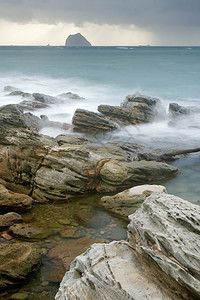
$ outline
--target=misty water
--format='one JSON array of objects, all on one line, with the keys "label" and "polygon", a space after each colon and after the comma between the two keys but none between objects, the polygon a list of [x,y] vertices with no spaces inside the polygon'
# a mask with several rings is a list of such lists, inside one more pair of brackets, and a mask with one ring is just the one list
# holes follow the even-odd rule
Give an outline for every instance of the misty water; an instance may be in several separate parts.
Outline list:
[{"label": "misty water", "polygon": [[[139,144],[159,148],[169,149],[177,147],[186,148],[199,145],[200,127],[200,114],[189,116],[179,120],[176,127],[170,127],[167,115],[169,103],[176,103],[186,106],[195,106],[200,107],[200,47],[102,47],[80,48],[48,47],[0,47],[0,105],[12,103],[20,103],[23,99],[19,96],[8,96],[9,92],[5,91],[4,87],[9,85],[15,87],[19,90],[30,93],[36,92],[54,96],[69,92],[77,94],[84,99],[65,99],[63,104],[52,105],[48,108],[34,111],[37,116],[46,115],[53,121],[70,123],[74,112],[77,108],[81,108],[96,111],[99,104],[120,105],[127,95],[137,93],[159,98],[166,113],[164,118],[162,114],[153,124],[121,127],[118,131],[98,136],[99,140],[103,143],[112,141]],[[126,231],[127,221],[116,217],[98,207],[98,201],[101,195],[92,194],[92,195],[77,196],[72,203],[61,203],[53,202],[45,205],[36,204],[30,212],[26,214],[27,220],[29,215],[38,222],[45,223],[52,229],[52,235],[48,238],[39,242],[42,248],[46,251],[65,240],[60,234],[66,226],[58,222],[62,219],[70,219],[69,228],[75,228],[77,224],[73,217],[80,210],[93,211],[93,213],[101,215],[106,224],[99,222],[99,228],[79,227],[82,236],[91,237],[97,240],[111,241],[109,240],[126,238]],[[167,188],[168,192],[200,205],[199,189],[200,159],[199,153],[183,157],[173,163],[181,170],[175,179],[163,183]],[[43,263],[40,269],[25,285],[16,291],[29,292],[29,299],[52,299],[58,288],[58,283],[52,283],[48,276],[52,265],[44,256]],[[65,130],[57,128],[47,127],[42,129],[41,133],[55,137],[59,134],[74,134],[71,130]],[[1,296],[9,300],[10,294],[6,291]],[[2,238],[0,242],[5,242]]]}]

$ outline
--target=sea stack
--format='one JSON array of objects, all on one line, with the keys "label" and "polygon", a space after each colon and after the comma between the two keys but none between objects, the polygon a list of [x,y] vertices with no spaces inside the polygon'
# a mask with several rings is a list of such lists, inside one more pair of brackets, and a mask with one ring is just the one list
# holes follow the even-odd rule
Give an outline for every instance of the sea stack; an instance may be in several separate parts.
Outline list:
[{"label": "sea stack", "polygon": [[92,46],[90,42],[82,35],[80,33],[76,33],[78,34],[70,35],[68,36],[65,43],[65,46],[80,47],[85,47]]}]

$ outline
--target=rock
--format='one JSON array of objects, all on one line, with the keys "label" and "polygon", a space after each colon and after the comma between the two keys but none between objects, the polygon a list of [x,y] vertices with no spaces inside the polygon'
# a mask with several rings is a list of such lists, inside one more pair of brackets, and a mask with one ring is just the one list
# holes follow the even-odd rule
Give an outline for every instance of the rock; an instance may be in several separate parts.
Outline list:
[{"label": "rock", "polygon": [[28,275],[34,271],[38,268],[41,262],[41,257],[40,248],[34,244],[26,243],[16,243],[12,244],[1,244],[0,247],[0,288],[7,288],[10,286],[18,285],[21,282],[26,280]]},{"label": "rock", "polygon": [[133,116],[133,120],[135,117],[135,124],[151,122],[160,115],[161,116],[165,115],[165,111],[159,99],[137,94],[133,94],[135,95],[128,95],[124,101],[123,103],[122,101],[121,107],[124,108],[128,109],[132,112]]},{"label": "rock", "polygon": [[68,93],[63,93],[57,96],[59,97],[58,98],[65,99],[69,100],[67,99],[78,100],[82,100],[86,98],[81,97],[77,94],[72,93],[70,92],[66,92]]},{"label": "rock", "polygon": [[191,106],[180,106],[179,104],[175,103],[170,103],[169,106],[169,114],[171,118],[193,114],[200,113],[200,109],[199,107]]},{"label": "rock", "polygon": [[117,125],[101,114],[82,109],[77,109],[74,114],[72,121],[73,126],[74,124],[74,129],[75,131],[84,132],[95,132],[108,131],[112,130],[117,129]]},{"label": "rock", "polygon": [[[83,254],[75,259],[71,264],[70,271],[66,273],[62,281],[58,292],[55,298],[57,300],[71,300],[75,299],[80,300],[100,300],[105,299],[110,300],[115,299],[122,300],[131,300],[135,299],[140,300],[146,299],[159,300],[172,300],[189,299],[189,297],[184,297],[186,293],[179,294],[180,290],[174,282],[170,282],[171,289],[176,288],[176,289],[172,294],[168,285],[170,280],[166,281],[166,276],[155,270],[155,266],[149,266],[147,262],[140,256],[138,256],[126,242],[121,241],[119,242],[112,242],[109,244],[94,244]],[[160,277],[159,281],[156,279],[155,274]]]},{"label": "rock", "polygon": [[5,86],[4,89],[4,91],[9,92],[16,91],[20,90],[18,88],[11,86]]},{"label": "rock", "polygon": [[63,230],[59,233],[62,238],[80,238],[82,236],[81,232],[76,229],[78,228],[68,227],[64,230]]},{"label": "rock", "polygon": [[[78,255],[82,253],[90,246],[95,242],[95,240],[90,238],[84,237],[84,238],[68,240],[59,244],[48,252],[46,257],[49,261],[49,267],[51,270],[51,274],[49,274],[49,276],[48,280],[51,281],[56,282],[60,282],[63,276],[68,269],[69,271],[70,264],[73,259]],[[54,271],[55,273],[56,271],[56,277],[55,275]]]},{"label": "rock", "polygon": [[9,96],[21,96],[25,93],[22,91],[13,91],[9,93]]},{"label": "rock", "polygon": [[28,293],[24,293],[26,292],[22,293],[16,293],[11,295],[10,299],[17,300],[24,300],[28,299]]},{"label": "rock", "polygon": [[113,196],[106,196],[102,197],[99,203],[101,205],[107,209],[113,212],[118,214],[118,215],[127,217],[131,214],[132,214],[140,207],[144,200],[148,197],[154,192],[163,193],[167,193],[166,189],[164,186],[158,185],[142,185],[140,186],[136,186],[119,193]]},{"label": "rock", "polygon": [[94,244],[83,254],[79,256],[71,263],[70,270],[65,274],[55,298],[57,300],[71,300],[75,299],[79,300],[126,299],[134,299],[141,300],[145,299],[166,300],[194,300],[199,299],[200,295],[199,273],[200,257],[199,253],[200,215],[200,207],[174,196],[163,193],[152,193],[152,195],[145,200],[141,208],[129,217],[131,222],[128,227],[128,241],[115,241],[108,244]]},{"label": "rock", "polygon": [[66,46],[80,47],[91,46],[91,44],[84,36],[79,33],[71,35],[69,35],[66,40],[65,45]]},{"label": "rock", "polygon": [[9,229],[9,233],[13,235],[18,238],[32,240],[37,240],[47,238],[51,233],[45,225],[37,223],[27,224],[28,223],[24,223],[22,224],[16,224],[12,225]]},{"label": "rock", "polygon": [[31,208],[33,199],[30,197],[26,195],[18,193],[13,193],[15,192],[10,191],[0,184],[0,207],[1,213],[4,212],[10,211],[19,212],[23,212],[28,210]]},{"label": "rock", "polygon": [[198,297],[200,297],[200,282],[199,278],[200,272],[200,256],[199,252],[200,246],[200,206],[188,202],[178,197],[172,195],[156,193],[147,198],[140,209],[134,214],[129,217],[131,221],[128,227],[129,231],[129,243],[134,247],[136,241],[136,245],[137,251],[150,258],[170,277],[175,281]]},{"label": "rock", "polygon": [[29,112],[27,113],[23,113],[25,114],[21,115],[21,120],[22,118],[27,126],[28,127],[33,129],[37,131],[41,130],[44,126],[44,122],[38,117]]},{"label": "rock", "polygon": [[19,105],[21,109],[31,111],[39,109],[47,108],[49,105],[38,101],[30,100],[25,100],[21,101],[18,105]]},{"label": "rock", "polygon": [[39,93],[33,93],[32,96],[36,101],[43,103],[47,105],[62,103],[63,103],[63,100],[59,99],[59,98],[43,94]]},{"label": "rock", "polygon": [[106,213],[101,212],[97,212],[94,210],[87,210],[87,211],[83,209],[75,214],[74,217],[77,222],[82,226],[89,228],[101,229],[101,228],[105,227],[109,224],[111,220],[109,215]]},{"label": "rock", "polygon": [[0,109],[0,113],[3,114],[14,114],[20,116],[23,112],[23,111],[19,105],[17,104],[9,104],[7,105],[1,106]]},{"label": "rock", "polygon": [[9,227],[14,224],[17,223],[19,223],[23,221],[21,215],[18,214],[14,212],[12,212],[2,215],[0,215],[0,228]]},{"label": "rock", "polygon": [[[154,162],[148,161],[136,161],[130,162],[110,160],[104,164],[100,171],[100,175],[103,182],[108,184],[112,186],[119,186],[123,187],[128,186],[135,184],[142,183],[152,183],[160,181],[165,178],[169,178],[174,176],[179,171],[176,167],[163,163]],[[101,186],[97,187],[101,190]]]}]

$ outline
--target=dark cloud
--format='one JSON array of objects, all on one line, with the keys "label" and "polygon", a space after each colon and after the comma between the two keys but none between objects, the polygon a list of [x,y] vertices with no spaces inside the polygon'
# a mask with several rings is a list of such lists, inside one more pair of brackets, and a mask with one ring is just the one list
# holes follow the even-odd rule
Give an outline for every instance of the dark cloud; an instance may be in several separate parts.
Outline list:
[{"label": "dark cloud", "polygon": [[81,25],[85,22],[90,22],[100,24],[104,24],[102,23],[125,25],[134,24],[140,27],[144,27],[152,30],[157,27],[176,26],[200,26],[200,19],[199,15],[200,11],[200,0],[0,0],[0,19],[1,19],[23,23],[27,23],[32,21],[37,22],[51,24],[62,22],[72,22],[77,25]]}]

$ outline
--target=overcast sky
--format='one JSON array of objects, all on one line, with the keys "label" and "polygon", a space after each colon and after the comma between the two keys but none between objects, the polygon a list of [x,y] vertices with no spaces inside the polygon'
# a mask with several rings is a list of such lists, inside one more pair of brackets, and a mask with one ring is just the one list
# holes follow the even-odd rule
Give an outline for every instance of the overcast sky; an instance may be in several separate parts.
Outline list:
[{"label": "overcast sky", "polygon": [[68,35],[80,32],[95,46],[102,45],[144,45],[148,44],[153,45],[200,45],[200,0],[70,0],[0,0],[0,45],[63,45]]}]

